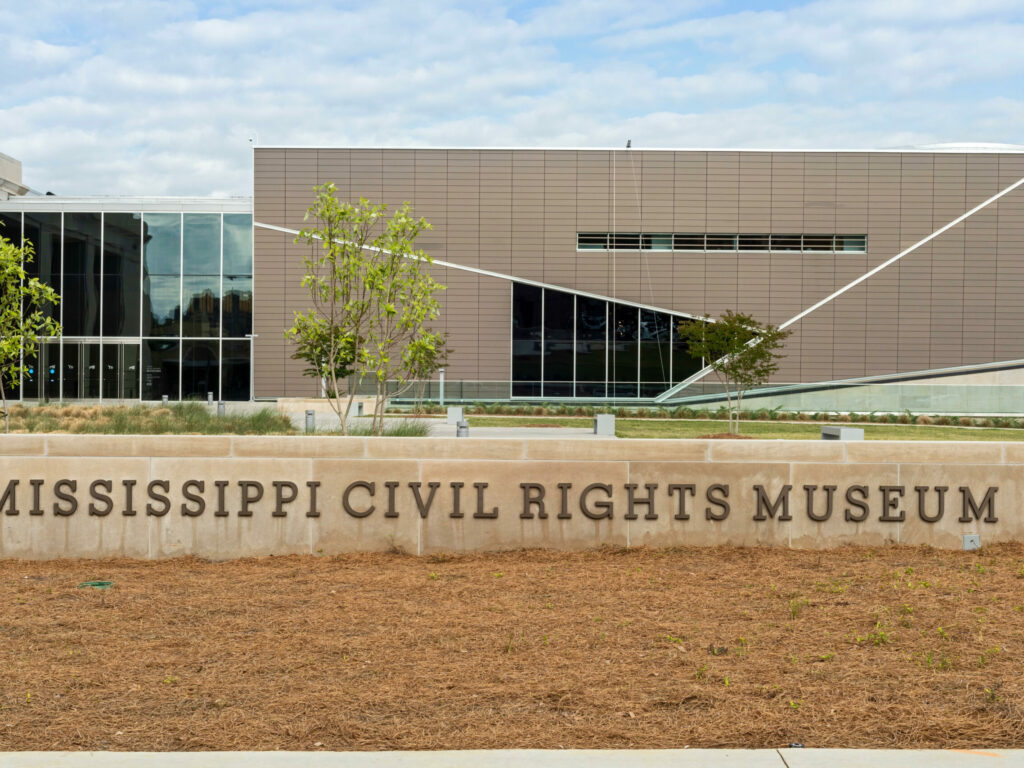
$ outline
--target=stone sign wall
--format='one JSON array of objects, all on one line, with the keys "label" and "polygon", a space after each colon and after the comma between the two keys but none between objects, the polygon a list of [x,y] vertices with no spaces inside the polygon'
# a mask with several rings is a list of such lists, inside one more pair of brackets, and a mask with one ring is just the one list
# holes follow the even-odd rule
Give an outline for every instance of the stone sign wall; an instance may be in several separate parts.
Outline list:
[{"label": "stone sign wall", "polygon": [[960,548],[963,534],[980,534],[982,544],[1023,539],[1024,445],[1015,443],[481,439],[297,437],[0,435],[0,558],[117,557],[153,558],[193,555],[218,559],[272,554],[402,550],[415,554],[523,548],[583,549],[600,546],[757,545],[821,548],[849,544],[879,545],[892,542]]}]

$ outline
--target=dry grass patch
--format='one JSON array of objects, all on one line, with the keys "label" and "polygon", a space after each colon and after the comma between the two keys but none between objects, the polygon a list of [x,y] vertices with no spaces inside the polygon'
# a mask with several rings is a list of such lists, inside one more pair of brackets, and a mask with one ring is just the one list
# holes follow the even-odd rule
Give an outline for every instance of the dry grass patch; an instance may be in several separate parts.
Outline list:
[{"label": "dry grass patch", "polygon": [[[731,548],[413,557],[400,555],[292,556],[213,563],[190,559],[155,562],[123,561],[0,562],[0,750],[129,750],[314,749],[412,749],[531,747],[774,747],[796,741],[815,747],[1015,747],[1024,742],[1024,679],[1020,673],[1024,607],[1024,546],[1002,546],[972,553],[905,548],[852,548],[823,552]],[[109,592],[76,588],[81,581],[112,579]]]}]

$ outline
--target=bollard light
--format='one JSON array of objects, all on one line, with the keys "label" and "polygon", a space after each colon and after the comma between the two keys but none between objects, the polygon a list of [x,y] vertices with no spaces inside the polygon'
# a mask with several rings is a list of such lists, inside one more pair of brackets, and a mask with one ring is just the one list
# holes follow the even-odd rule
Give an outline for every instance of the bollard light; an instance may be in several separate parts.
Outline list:
[{"label": "bollard light", "polygon": [[213,398],[213,392],[208,392],[207,395],[207,399],[208,405],[212,406],[214,401]]},{"label": "bollard light", "polygon": [[163,405],[168,405],[169,399],[168,395],[164,394],[161,400]]},{"label": "bollard light", "polygon": [[315,410],[305,410],[305,431],[307,434],[315,432]]},{"label": "bollard light", "polygon": [[364,414],[364,402],[360,401],[356,403],[356,416],[361,418]]},{"label": "bollard light", "polygon": [[226,410],[225,402],[220,400],[217,404],[217,416],[221,417],[225,416]]},{"label": "bollard light", "polygon": [[456,437],[469,437],[469,426],[468,421],[463,420],[458,422],[457,425]]}]

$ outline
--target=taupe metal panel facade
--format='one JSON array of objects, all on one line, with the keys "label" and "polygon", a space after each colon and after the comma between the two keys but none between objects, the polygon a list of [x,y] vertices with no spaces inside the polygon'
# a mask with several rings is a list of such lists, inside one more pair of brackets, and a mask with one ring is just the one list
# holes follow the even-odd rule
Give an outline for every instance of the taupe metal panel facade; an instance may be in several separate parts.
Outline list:
[{"label": "taupe metal panel facade", "polygon": [[[436,268],[445,285],[443,321],[453,352],[447,374],[452,379],[501,382],[510,380],[511,280],[527,280],[693,315],[742,310],[776,324],[784,322],[1024,177],[1024,153],[414,149],[259,149],[254,152],[256,396],[313,394],[314,384],[290,358],[282,333],[306,298],[300,284],[303,248],[292,244],[292,236],[259,225],[299,230],[315,184],[333,181],[344,198],[410,204],[435,227],[421,237],[420,246],[450,266]],[[1024,358],[1024,190],[1022,186],[793,325],[777,382],[811,382]],[[840,234],[867,235],[868,252],[576,251],[577,232]]]}]

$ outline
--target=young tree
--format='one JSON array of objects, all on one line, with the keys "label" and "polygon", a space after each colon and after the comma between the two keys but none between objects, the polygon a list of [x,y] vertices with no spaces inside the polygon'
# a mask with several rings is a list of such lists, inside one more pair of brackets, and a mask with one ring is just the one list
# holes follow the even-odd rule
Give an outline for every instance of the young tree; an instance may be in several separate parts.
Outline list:
[{"label": "young tree", "polygon": [[302,283],[310,292],[312,308],[304,313],[295,313],[294,326],[285,333],[297,346],[296,356],[309,362],[324,380],[327,397],[339,419],[343,435],[357,387],[343,387],[349,371],[358,384],[369,378],[375,388],[375,405],[371,430],[378,434],[382,431],[389,384],[396,385],[398,394],[419,378],[427,378],[444,363],[446,352],[444,336],[428,327],[439,315],[440,303],[434,294],[444,288],[429,275],[430,255],[414,248],[415,237],[430,226],[425,220],[413,218],[407,203],[388,217],[386,205],[373,205],[362,197],[356,205],[337,200],[334,183],[316,187],[314,200],[305,217],[313,225],[301,231],[294,242],[312,245]]},{"label": "young tree", "polygon": [[42,283],[36,278],[27,276],[24,265],[34,261],[34,249],[27,240],[20,248],[0,233],[0,400],[3,412],[5,432],[9,432],[9,410],[7,400],[8,388],[13,392],[18,386],[22,376],[27,370],[25,360],[34,358],[37,354],[39,337],[60,335],[60,324],[44,312],[46,304],[57,305],[59,298],[54,289]]},{"label": "young tree", "polygon": [[[727,310],[717,321],[705,316],[702,321],[681,321],[678,326],[680,338],[687,343],[690,355],[697,358],[703,358],[725,388],[729,413],[729,433],[738,433],[743,392],[762,384],[778,369],[778,361],[782,356],[780,349],[790,332],[758,321],[750,315]],[[733,391],[736,395],[735,408],[732,397]]]}]

